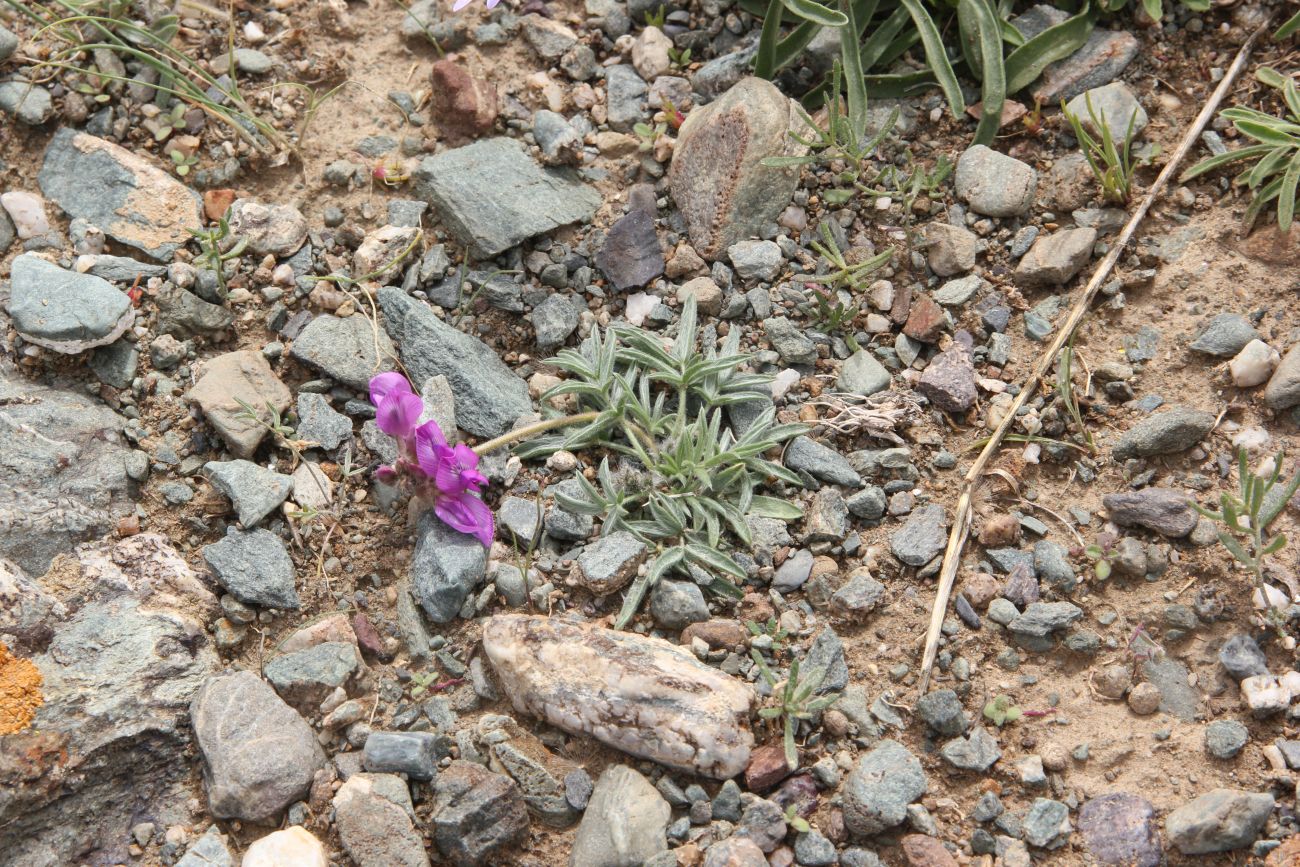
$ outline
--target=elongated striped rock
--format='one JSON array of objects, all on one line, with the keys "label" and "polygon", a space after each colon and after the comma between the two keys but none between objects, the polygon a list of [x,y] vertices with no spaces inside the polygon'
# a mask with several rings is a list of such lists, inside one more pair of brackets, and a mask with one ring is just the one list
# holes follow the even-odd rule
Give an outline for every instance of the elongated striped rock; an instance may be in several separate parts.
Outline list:
[{"label": "elongated striped rock", "polygon": [[659,639],[541,616],[497,615],[484,625],[483,644],[490,662],[515,708],[540,718],[572,734],[587,735],[624,752],[674,768],[720,779],[734,777],[747,766],[754,738],[747,727],[755,696],[749,685],[699,662],[688,650]]}]

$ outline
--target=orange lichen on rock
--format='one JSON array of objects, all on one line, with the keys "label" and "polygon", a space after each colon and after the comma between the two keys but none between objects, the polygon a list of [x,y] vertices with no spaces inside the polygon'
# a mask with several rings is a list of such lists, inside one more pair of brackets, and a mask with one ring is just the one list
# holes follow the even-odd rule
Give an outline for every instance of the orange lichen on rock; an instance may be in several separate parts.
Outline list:
[{"label": "orange lichen on rock", "polygon": [[43,680],[41,673],[33,663],[26,659],[13,656],[4,644],[0,642],[0,736],[18,732],[28,727],[43,702],[41,687]]}]

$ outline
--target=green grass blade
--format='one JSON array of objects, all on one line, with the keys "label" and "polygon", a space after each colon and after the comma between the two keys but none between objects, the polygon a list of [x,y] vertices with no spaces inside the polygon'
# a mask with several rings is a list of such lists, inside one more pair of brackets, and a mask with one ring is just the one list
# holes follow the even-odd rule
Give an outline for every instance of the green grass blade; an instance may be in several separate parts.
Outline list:
[{"label": "green grass blade", "polygon": [[948,103],[954,117],[960,117],[966,107],[958,81],[944,47],[942,38],[932,18],[919,0],[898,0],[907,9],[919,33],[928,66],[938,83]]},{"label": "green grass blade", "polygon": [[872,69],[882,64],[882,60],[885,53],[911,19],[906,9],[900,6],[880,25],[876,29],[863,45],[861,52],[862,62],[865,69]]},{"label": "green grass blade", "polygon": [[[811,42],[820,30],[822,26],[812,22],[803,21],[785,37],[779,40],[775,49],[773,64],[774,71],[782,69],[796,59]],[[766,18],[764,23],[766,27]]]},{"label": "green grass blade", "polygon": [[800,19],[831,27],[843,27],[848,24],[848,19],[842,12],[828,8],[812,0],[780,0],[785,8]]},{"label": "green grass blade", "polygon": [[854,148],[858,147],[866,135],[868,100],[865,83],[860,44],[855,35],[858,31],[853,14],[853,6],[851,0],[839,0],[841,12],[845,15],[847,24],[840,30],[841,50],[847,97],[848,120],[853,139],[852,143]]},{"label": "green grass blade", "polygon": [[974,138],[974,143],[987,145],[992,143],[1001,124],[1002,111],[1007,92],[1001,35],[997,20],[986,0],[960,0],[959,17],[964,9],[974,21],[983,70],[982,113]]},{"label": "green grass blade", "polygon": [[1007,93],[1015,93],[1024,89],[1037,80],[1047,66],[1074,53],[1086,42],[1094,27],[1095,13],[1091,4],[1086,4],[1083,11],[1027,40],[1008,55],[1005,63]]},{"label": "green grass blade", "polygon": [[1224,166],[1240,160],[1264,156],[1272,150],[1268,145],[1253,145],[1226,153],[1209,157],[1199,162],[1185,171],[1180,177],[1180,181],[1184,182]]},{"label": "green grass blade", "polygon": [[1282,40],[1300,31],[1300,12],[1283,23],[1273,35],[1274,40]]},{"label": "green grass blade", "polygon": [[764,18],[755,60],[754,73],[757,77],[770,80],[777,70],[776,57],[780,31],[781,10],[782,10],[781,0],[770,0]]},{"label": "green grass blade", "polygon": [[1278,207],[1278,228],[1283,234],[1290,231],[1295,211],[1297,185],[1300,181],[1300,148],[1293,153],[1286,169],[1279,192]]}]

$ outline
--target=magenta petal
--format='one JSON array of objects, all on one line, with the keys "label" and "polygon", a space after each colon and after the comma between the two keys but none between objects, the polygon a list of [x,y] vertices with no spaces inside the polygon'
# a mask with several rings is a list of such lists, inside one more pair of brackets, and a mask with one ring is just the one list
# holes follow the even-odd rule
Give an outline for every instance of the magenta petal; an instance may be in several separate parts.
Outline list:
[{"label": "magenta petal", "polygon": [[378,481],[387,485],[392,485],[396,483],[397,479],[397,472],[391,465],[380,465],[375,472],[375,476]]},{"label": "magenta petal", "polygon": [[434,421],[428,421],[415,429],[415,449],[417,462],[424,474],[436,480],[441,467],[450,461],[451,452],[439,427]]},{"label": "magenta petal", "polygon": [[413,393],[411,386],[405,376],[397,372],[385,372],[377,375],[371,379],[369,385],[371,402],[378,408],[385,398],[391,394]]},{"label": "magenta petal", "polygon": [[490,547],[494,537],[494,520],[491,511],[481,500],[469,494],[462,494],[458,496],[440,496],[435,504],[435,512],[443,522],[463,533],[473,535],[486,547]]},{"label": "magenta petal", "polygon": [[423,409],[423,401],[417,396],[409,392],[405,393],[395,391],[388,394],[378,406],[376,422],[380,430],[396,439],[406,439],[412,435]]}]

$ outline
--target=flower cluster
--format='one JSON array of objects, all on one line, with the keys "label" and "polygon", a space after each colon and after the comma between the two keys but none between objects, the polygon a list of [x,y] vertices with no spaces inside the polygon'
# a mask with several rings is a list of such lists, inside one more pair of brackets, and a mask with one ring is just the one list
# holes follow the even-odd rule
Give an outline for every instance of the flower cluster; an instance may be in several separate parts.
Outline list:
[{"label": "flower cluster", "polygon": [[376,421],[378,428],[396,440],[399,452],[395,465],[379,467],[379,478],[387,483],[406,482],[412,487],[414,495],[432,503],[435,513],[442,521],[460,532],[473,535],[486,547],[491,545],[494,535],[493,514],[477,495],[488,481],[478,470],[479,455],[465,444],[449,445],[436,421],[418,422],[425,407],[420,397],[414,393],[408,380],[401,373],[389,372],[375,376],[370,382],[370,397],[377,410]]}]

